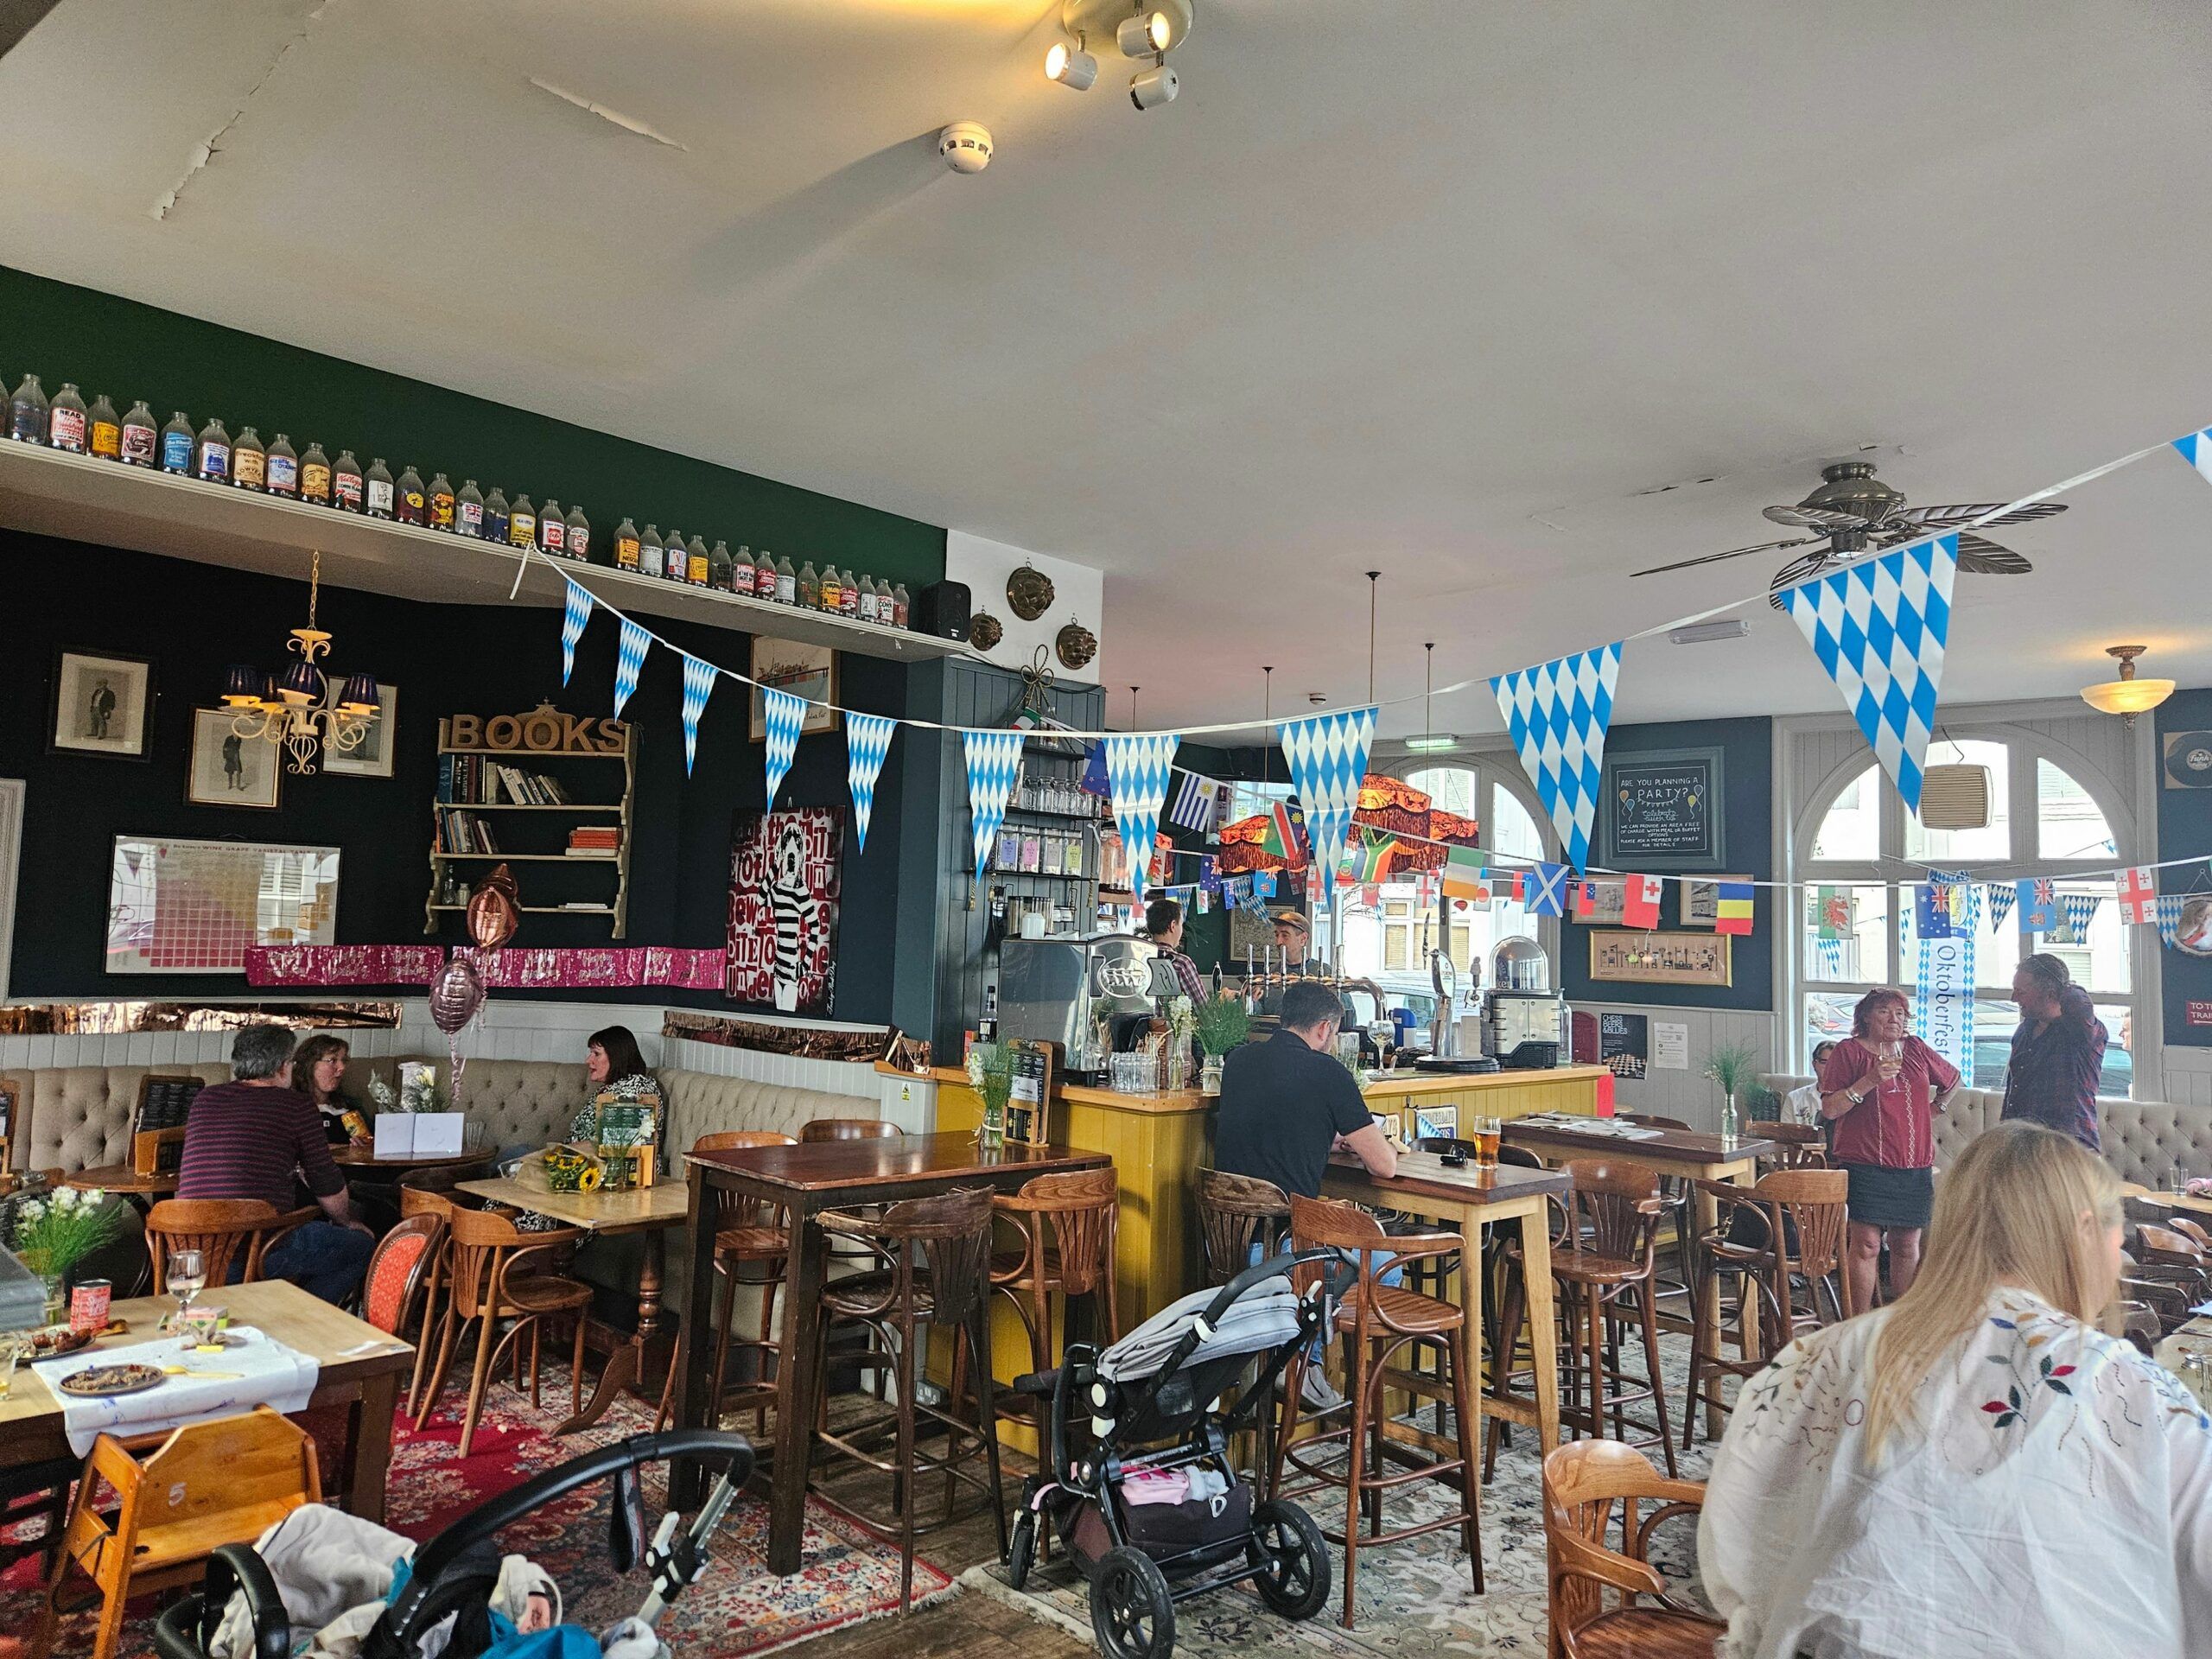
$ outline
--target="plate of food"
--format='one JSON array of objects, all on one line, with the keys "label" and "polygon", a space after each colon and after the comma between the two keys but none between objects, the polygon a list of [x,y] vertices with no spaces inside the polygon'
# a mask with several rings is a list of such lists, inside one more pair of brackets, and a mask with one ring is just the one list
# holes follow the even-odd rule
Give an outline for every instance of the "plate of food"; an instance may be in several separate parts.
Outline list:
[{"label": "plate of food", "polygon": [[60,1380],[56,1386],[65,1395],[82,1398],[111,1396],[138,1392],[156,1386],[166,1380],[166,1374],[160,1367],[128,1362],[90,1366]]},{"label": "plate of food", "polygon": [[73,1353],[88,1345],[93,1338],[93,1333],[77,1330],[66,1324],[58,1324],[26,1333],[24,1357],[30,1360],[45,1360]]}]

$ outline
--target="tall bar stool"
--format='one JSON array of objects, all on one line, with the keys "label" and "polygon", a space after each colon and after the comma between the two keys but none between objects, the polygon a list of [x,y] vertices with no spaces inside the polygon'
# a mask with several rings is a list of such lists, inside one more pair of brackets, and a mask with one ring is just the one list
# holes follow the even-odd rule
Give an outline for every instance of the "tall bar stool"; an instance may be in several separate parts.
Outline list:
[{"label": "tall bar stool", "polygon": [[[1486,1263],[1494,1257],[1496,1268],[1484,1303],[1487,1327],[1484,1337],[1489,1360],[1486,1390],[1491,1398],[1510,1402],[1519,1389],[1528,1400],[1534,1398],[1535,1384],[1535,1342],[1551,1341],[1556,1355],[1564,1356],[1565,1344],[1555,1312],[1552,1330],[1541,1333],[1529,1330],[1526,1344],[1521,1336],[1527,1314],[1525,1260],[1520,1238],[1509,1236],[1485,1252]],[[1500,1443],[1510,1444],[1512,1425],[1500,1415],[1485,1414],[1483,1482],[1492,1480]],[[1549,1249],[1554,1256],[1567,1247],[1571,1221],[1567,1201],[1554,1195],[1548,1198]],[[1502,1144],[1497,1154],[1500,1166],[1535,1169],[1545,1167],[1540,1157],[1524,1148]]]},{"label": "tall bar stool", "polygon": [[[1090,1338],[1102,1351],[1120,1335],[1115,1276],[1118,1215],[1118,1181],[1111,1167],[1033,1178],[1014,1193],[994,1196],[994,1213],[1020,1231],[1020,1251],[994,1253],[990,1264],[990,1287],[1013,1302],[1028,1333],[1033,1371],[1044,1371],[1052,1365],[1050,1297],[1057,1292],[1071,1305],[1079,1297],[1087,1304]],[[954,1398],[962,1397],[965,1378],[955,1374]]]},{"label": "tall bar stool", "polygon": [[[724,1194],[714,1221],[715,1230],[713,1262],[718,1285],[709,1398],[714,1402],[717,1427],[723,1408],[727,1363],[733,1344],[760,1356],[759,1376],[747,1391],[755,1413],[755,1433],[765,1433],[766,1408],[773,1397],[772,1376],[766,1361],[778,1353],[773,1319],[775,1299],[786,1277],[790,1244],[788,1217],[782,1207],[753,1198]],[[798,1144],[794,1137],[776,1131],[713,1132],[696,1138],[693,1153]],[[734,1337],[735,1295],[741,1281],[758,1286],[760,1298],[756,1335],[749,1339]],[[741,1280],[743,1268],[753,1269],[754,1277]]]},{"label": "tall bar stool", "polygon": [[[986,1319],[993,1214],[992,1193],[984,1188],[895,1202],[877,1213],[824,1211],[818,1221],[825,1236],[858,1247],[879,1265],[825,1286],[820,1303],[815,1374],[823,1375],[830,1325],[837,1319],[860,1324],[869,1334],[869,1346],[842,1359],[893,1376],[894,1413],[834,1431],[817,1423],[812,1444],[889,1475],[901,1545],[900,1613],[910,1606],[915,1537],[973,1513],[954,1508],[958,1483],[978,1492],[994,1516],[1001,1557],[1008,1544]],[[917,1389],[922,1327],[929,1323],[952,1332],[955,1366],[973,1365],[978,1402],[975,1424],[920,1400]],[[938,1471],[945,1475],[944,1512],[925,1525],[916,1522],[918,1477]],[[946,1432],[942,1453],[925,1453],[917,1446],[917,1422],[925,1417]],[[895,1427],[894,1458],[887,1462],[868,1449],[887,1427]],[[988,1465],[982,1477],[970,1467],[979,1452]]]},{"label": "tall bar stool", "polygon": [[798,1141],[806,1144],[898,1137],[906,1133],[899,1126],[884,1120],[837,1117],[812,1120],[802,1126]]},{"label": "tall bar stool", "polygon": [[[1554,1276],[1565,1300],[1569,1363],[1563,1373],[1562,1427],[1572,1421],[1592,1438],[1604,1438],[1605,1417],[1611,1415],[1614,1439],[1635,1446],[1659,1445],[1670,1475],[1677,1471],[1657,1348],[1656,1247],[1658,1224],[1666,1209],[1657,1172],[1630,1161],[1577,1159],[1564,1165],[1572,1179],[1569,1238],[1552,1259]],[[1642,1326],[1647,1372],[1638,1387],[1620,1370],[1621,1325],[1631,1319]],[[1656,1426],[1630,1422],[1624,1408],[1648,1400],[1652,1403]],[[1629,1441],[1630,1427],[1655,1427],[1655,1436]]]},{"label": "tall bar stool", "polygon": [[[1282,1190],[1265,1179],[1201,1166],[1197,1172],[1196,1204],[1205,1281],[1211,1286],[1224,1285],[1249,1265],[1278,1253],[1287,1237],[1291,1203]],[[1275,1384],[1270,1383],[1268,1395],[1257,1402],[1251,1440],[1240,1449],[1254,1453],[1250,1468],[1255,1484],[1262,1484],[1274,1468],[1278,1417]]]},{"label": "tall bar stool", "polygon": [[[1283,1420],[1269,1486],[1276,1495],[1292,1497],[1325,1486],[1343,1486],[1347,1496],[1343,1532],[1323,1535],[1345,1549],[1342,1624],[1351,1629],[1358,1551],[1449,1528],[1459,1528],[1477,1593],[1484,1589],[1478,1514],[1471,1356],[1463,1308],[1459,1304],[1382,1283],[1382,1275],[1397,1266],[1459,1251],[1464,1242],[1457,1231],[1389,1235],[1370,1214],[1352,1204],[1292,1196],[1292,1236],[1297,1249],[1332,1249],[1357,1262],[1358,1281],[1337,1313],[1334,1328],[1349,1341],[1347,1397],[1340,1404],[1313,1414],[1316,1426],[1335,1417],[1341,1422],[1298,1440],[1303,1373],[1313,1360],[1302,1348],[1292,1357],[1285,1380]],[[1387,1438],[1402,1444],[1409,1438],[1438,1454],[1427,1464],[1385,1473],[1385,1388],[1448,1402],[1453,1409],[1457,1456],[1449,1455],[1440,1438],[1404,1428]],[[1462,1499],[1452,1512],[1408,1526],[1383,1531],[1382,1500],[1387,1491],[1423,1478],[1458,1485]],[[1446,1382],[1391,1363],[1402,1351],[1424,1347],[1440,1353],[1450,1373]],[[1344,1442],[1348,1459],[1343,1466],[1313,1462],[1315,1452],[1338,1441]],[[1308,1479],[1293,1492],[1281,1490],[1286,1464]],[[1300,1268],[1300,1281],[1310,1281],[1320,1268]],[[1363,1540],[1359,1524],[1363,1513],[1369,1528]]]},{"label": "tall bar stool", "polygon": [[[1694,1269],[1693,1235],[1695,1230],[1695,1213],[1689,1180],[1668,1173],[1659,1177],[1661,1196],[1673,1235],[1675,1265],[1674,1277],[1656,1281],[1655,1297],[1664,1301],[1680,1299],[1687,1308],[1694,1300],[1691,1286]],[[1669,1131],[1690,1131],[1693,1126],[1682,1119],[1646,1114],[1617,1113],[1617,1121],[1641,1127]]]},{"label": "tall bar stool", "polygon": [[[1846,1230],[1848,1174],[1845,1171],[1809,1168],[1777,1171],[1749,1187],[1723,1181],[1697,1180],[1694,1185],[1715,1200],[1717,1224],[1697,1239],[1700,1272],[1694,1287],[1692,1352],[1686,1396],[1682,1447],[1691,1449],[1700,1402],[1725,1412],[1732,1408],[1722,1395],[1727,1376],[1742,1381],[1756,1375],[1796,1336],[1849,1317],[1849,1290],[1840,1269]],[[1702,1347],[1706,1323],[1697,1314],[1719,1291],[1723,1276],[1737,1281],[1737,1358],[1730,1360],[1719,1352],[1719,1325],[1711,1354]],[[1800,1285],[1805,1296],[1802,1310],[1796,1300]]]}]

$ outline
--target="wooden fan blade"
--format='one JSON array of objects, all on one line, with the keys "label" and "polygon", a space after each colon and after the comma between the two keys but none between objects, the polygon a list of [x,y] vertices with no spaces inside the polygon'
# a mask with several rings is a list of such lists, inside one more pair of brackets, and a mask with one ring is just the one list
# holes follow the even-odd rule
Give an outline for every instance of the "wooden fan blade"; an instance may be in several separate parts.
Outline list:
[{"label": "wooden fan blade", "polygon": [[1866,528],[1872,521],[1860,515],[1829,509],[1797,506],[1770,505],[1763,510],[1763,515],[1772,522],[1796,527],[1812,528],[1827,531]]},{"label": "wooden fan blade", "polygon": [[[1894,524],[1913,524],[1925,529],[1937,529],[1970,523],[2001,506],[2003,503],[1980,503],[1907,508],[1893,515],[1890,522]],[[2067,510],[2067,504],[2046,501],[2028,504],[1989,520],[1992,525],[2023,523],[2050,518]]]},{"label": "wooden fan blade", "polygon": [[1746,555],[1802,545],[1822,537],[1804,537],[1755,545],[1693,558],[1631,573],[1631,577],[1661,574],[1710,563]]}]

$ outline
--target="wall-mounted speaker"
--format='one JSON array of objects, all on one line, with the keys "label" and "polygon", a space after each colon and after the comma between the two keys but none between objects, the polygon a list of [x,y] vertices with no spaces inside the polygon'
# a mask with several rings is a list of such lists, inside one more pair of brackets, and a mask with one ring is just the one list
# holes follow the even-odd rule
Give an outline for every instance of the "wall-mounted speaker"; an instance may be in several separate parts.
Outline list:
[{"label": "wall-mounted speaker", "polygon": [[1986,828],[1991,821],[1991,772],[1987,766],[1961,764],[1941,764],[1924,768],[1919,816],[1923,825],[1929,830],[1970,830]]},{"label": "wall-mounted speaker", "polygon": [[921,589],[913,598],[910,618],[913,630],[944,639],[964,640],[968,637],[971,609],[971,592],[965,583],[946,580]]}]

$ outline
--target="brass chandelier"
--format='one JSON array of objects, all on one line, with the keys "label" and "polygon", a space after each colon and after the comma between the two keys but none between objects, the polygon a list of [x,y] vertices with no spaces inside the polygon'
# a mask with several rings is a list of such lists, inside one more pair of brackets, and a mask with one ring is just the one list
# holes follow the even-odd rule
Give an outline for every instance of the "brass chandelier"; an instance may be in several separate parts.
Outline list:
[{"label": "brass chandelier", "polygon": [[288,770],[296,775],[312,775],[323,750],[348,754],[364,742],[381,706],[375,677],[358,671],[346,677],[334,705],[328,699],[330,679],[317,660],[329,652],[333,636],[315,626],[320,572],[320,550],[313,556],[308,626],[291,630],[286,648],[299,658],[278,677],[246,664],[229,669],[223,702],[233,713],[232,731],[241,738],[281,745],[289,754]]}]

